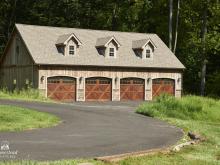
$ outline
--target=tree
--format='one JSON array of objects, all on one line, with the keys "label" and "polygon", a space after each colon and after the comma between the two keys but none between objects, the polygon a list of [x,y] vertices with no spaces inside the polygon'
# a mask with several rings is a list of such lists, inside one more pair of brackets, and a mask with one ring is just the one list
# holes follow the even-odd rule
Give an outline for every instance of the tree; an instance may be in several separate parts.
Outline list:
[{"label": "tree", "polygon": [[201,33],[201,37],[202,53],[201,51],[202,56],[202,60],[201,77],[201,89],[200,93],[202,97],[203,96],[205,95],[205,87],[206,71],[206,66],[207,62],[206,55],[206,41],[207,25],[207,14],[208,6],[208,2],[206,2],[208,1],[204,2],[203,19],[202,22]]},{"label": "tree", "polygon": [[173,0],[169,0],[169,47],[171,51],[172,49],[172,24],[173,10]]},{"label": "tree", "polygon": [[177,0],[177,8],[176,21],[175,30],[175,34],[174,45],[173,52],[175,55],[177,43],[178,33],[178,29],[179,19],[180,5],[180,0]]},{"label": "tree", "polygon": [[[146,33],[156,33],[170,48],[186,67],[183,82],[184,91],[195,94],[211,94],[214,90],[215,85],[212,83],[217,83],[219,79],[213,80],[215,75],[219,75],[220,65],[220,25],[219,21],[220,15],[220,5],[218,0],[184,0],[184,2],[179,0],[174,1],[172,0],[122,0],[124,1],[116,0],[44,0],[0,0],[0,56],[8,40],[8,36],[12,32],[15,22],[19,23],[28,24],[54,26],[75,27],[79,28],[100,29],[126,31],[130,31]],[[205,91],[205,86],[208,86],[208,90]],[[174,27],[171,26],[173,22]]]}]

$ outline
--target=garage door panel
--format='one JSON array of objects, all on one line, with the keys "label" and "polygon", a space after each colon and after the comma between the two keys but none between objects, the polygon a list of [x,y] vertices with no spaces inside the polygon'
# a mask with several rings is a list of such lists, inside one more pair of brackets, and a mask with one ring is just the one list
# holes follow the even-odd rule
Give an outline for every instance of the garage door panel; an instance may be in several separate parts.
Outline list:
[{"label": "garage door panel", "polygon": [[66,102],[70,102],[75,101],[76,95],[76,80],[74,78],[61,76],[53,77],[48,78],[47,91],[47,96],[52,99],[58,101]]},{"label": "garage door panel", "polygon": [[135,86],[133,86],[131,91],[140,92],[142,93],[144,89],[143,86],[137,85]]},{"label": "garage door panel", "polygon": [[85,87],[86,91],[92,91],[94,87],[95,86],[90,85],[86,85],[86,89]]},{"label": "garage door panel", "polygon": [[112,96],[112,88],[111,79],[105,78],[88,78],[86,81],[86,92],[85,90],[86,101],[110,101]]},{"label": "garage door panel", "polygon": [[110,91],[110,86],[108,85],[100,85],[98,90],[102,92],[103,91]]},{"label": "garage door panel", "polygon": [[127,79],[122,79],[120,82],[120,99],[123,100],[144,100],[144,81],[143,79],[133,78],[125,78]]},{"label": "garage door panel", "polygon": [[175,93],[175,81],[171,79],[155,79],[154,78],[152,87],[153,89],[153,93],[152,91],[153,98],[154,98],[160,95],[165,93],[166,94],[174,95]]},{"label": "garage door panel", "polygon": [[51,91],[56,89],[58,87],[56,85],[52,84],[48,84],[47,87],[48,91]]}]

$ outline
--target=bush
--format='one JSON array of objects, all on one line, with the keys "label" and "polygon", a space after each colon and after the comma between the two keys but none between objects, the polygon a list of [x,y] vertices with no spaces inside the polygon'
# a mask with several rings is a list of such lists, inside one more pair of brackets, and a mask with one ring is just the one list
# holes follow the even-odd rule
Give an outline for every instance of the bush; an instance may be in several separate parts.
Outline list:
[{"label": "bush", "polygon": [[43,101],[48,100],[47,98],[42,95],[38,89],[36,89],[28,87],[27,89],[22,89],[20,90],[16,89],[12,91],[10,91],[5,88],[1,89],[0,92],[0,98],[4,98],[8,99],[12,98],[13,99],[17,99],[34,100],[39,100]]},{"label": "bush", "polygon": [[208,98],[204,98],[196,96],[186,96],[180,99],[177,99],[171,96],[166,95],[162,95],[158,97],[153,102],[149,103],[145,103],[139,106],[137,112],[148,116],[155,117],[167,117],[183,119],[183,120],[190,119],[194,119],[198,120],[206,118],[208,119],[206,120],[215,119],[215,113],[216,109],[212,110],[212,106],[214,108],[217,103],[217,101],[213,99]]}]

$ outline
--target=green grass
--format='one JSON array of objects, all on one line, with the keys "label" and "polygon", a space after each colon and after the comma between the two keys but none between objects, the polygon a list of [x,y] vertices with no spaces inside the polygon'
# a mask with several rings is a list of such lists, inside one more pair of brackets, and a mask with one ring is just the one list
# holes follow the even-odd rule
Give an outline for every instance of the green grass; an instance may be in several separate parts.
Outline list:
[{"label": "green grass", "polygon": [[166,118],[172,118],[184,120],[196,120],[205,121],[218,122],[220,118],[219,116],[220,112],[218,109],[220,108],[219,105],[220,102],[216,100],[209,98],[203,98],[196,96],[187,96],[180,99],[176,99],[176,98],[165,95],[163,95],[159,97],[152,103],[140,105],[137,112],[145,115],[153,117]]},{"label": "green grass", "polygon": [[48,114],[49,113],[40,112],[24,108],[17,107],[13,106],[4,105],[0,105],[0,131],[17,131],[28,130],[36,128],[41,128],[48,127],[56,125],[59,121],[59,120],[56,116]]},{"label": "green grass", "polygon": [[38,89],[29,88],[27,89],[17,90],[17,89],[13,91],[10,91],[6,89],[1,89],[0,92],[0,99],[12,99],[21,100],[34,101],[49,102],[53,102],[53,101],[49,99],[42,95]]},{"label": "green grass", "polygon": [[100,161],[90,160],[76,159],[78,160],[68,160],[52,161],[48,162],[44,161],[41,162],[37,161],[4,161],[0,162],[0,165],[78,165],[80,163],[93,163],[95,165],[111,165],[113,164],[105,163]]},{"label": "green grass", "polygon": [[[172,152],[168,154],[158,154],[150,156],[145,156],[134,158],[129,158],[116,163],[111,164],[112,165],[177,165],[220,165],[220,101],[208,98],[204,98],[195,96],[186,96],[181,99],[176,99],[171,97],[165,96],[161,96],[154,101],[150,103],[146,103],[140,106],[137,111],[139,113],[164,120],[177,126],[181,128],[186,132],[191,131],[199,133],[208,140],[194,146],[189,146],[184,148],[179,152]],[[0,162],[0,165],[7,163],[11,165],[76,165],[82,162],[91,162],[95,165],[111,165],[107,163],[91,160],[80,160],[71,160],[49,161],[42,162],[32,161],[24,161]],[[185,135],[181,142],[189,140]]]},{"label": "green grass", "polygon": [[154,102],[141,105],[138,109],[137,112],[145,115],[161,119],[169,122],[183,129],[187,133],[188,131],[192,131],[200,134],[207,139],[206,141],[194,146],[187,147],[180,152],[176,153],[171,153],[167,155],[160,154],[153,156],[129,159],[128,159],[120,163],[124,165],[133,164],[162,164],[195,165],[220,164],[220,101],[209,98],[204,98],[196,96],[186,96],[181,99],[176,99],[169,96],[163,95],[155,100]]}]

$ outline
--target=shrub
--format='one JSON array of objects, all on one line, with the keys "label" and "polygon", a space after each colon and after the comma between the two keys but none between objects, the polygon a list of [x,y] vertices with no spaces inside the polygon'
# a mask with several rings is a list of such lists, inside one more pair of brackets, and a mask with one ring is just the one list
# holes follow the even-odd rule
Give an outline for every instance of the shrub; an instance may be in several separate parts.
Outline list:
[{"label": "shrub", "polygon": [[34,88],[29,87],[26,89],[22,89],[20,90],[16,89],[12,91],[7,90],[7,88],[4,88],[0,90],[0,98],[4,98],[11,99],[9,98],[18,99],[35,100],[39,100],[43,101],[48,99],[42,95],[38,89],[34,89]]}]

